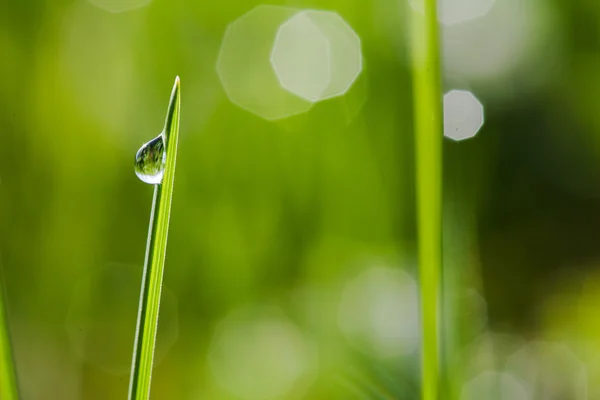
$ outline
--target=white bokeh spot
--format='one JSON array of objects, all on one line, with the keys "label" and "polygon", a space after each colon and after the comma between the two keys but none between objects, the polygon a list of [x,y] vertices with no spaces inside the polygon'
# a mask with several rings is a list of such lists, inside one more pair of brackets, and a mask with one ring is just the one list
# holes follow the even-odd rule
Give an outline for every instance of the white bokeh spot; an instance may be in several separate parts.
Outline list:
[{"label": "white bokeh spot", "polygon": [[412,354],[419,344],[417,283],[408,273],[400,269],[380,266],[374,266],[362,273],[349,282],[342,295],[338,317],[339,326],[350,343],[361,350],[381,358],[397,357],[403,355]]},{"label": "white bokeh spot", "polygon": [[587,400],[587,370],[584,364],[565,344],[539,341],[534,341],[523,346],[509,357],[506,363],[506,369],[521,379],[525,383],[531,398],[536,399],[541,398],[550,394],[556,398],[566,398],[576,400]]},{"label": "white bokeh spot", "polygon": [[271,54],[271,64],[282,87],[294,94],[304,99],[315,102],[346,94],[362,71],[362,56],[360,39],[351,27],[335,12],[312,10],[306,10],[295,15],[280,27]]},{"label": "white bokeh spot", "polygon": [[[477,82],[479,87],[483,87],[498,94],[513,96],[520,90],[544,81],[553,75],[561,50],[561,41],[556,39],[560,34],[560,23],[555,20],[556,11],[547,0],[503,0],[497,2],[486,15],[468,23],[442,27],[441,31],[442,43],[442,55],[446,78],[455,78],[472,82]],[[515,81],[515,74],[524,78],[519,79],[520,84],[516,86],[509,83]]]},{"label": "white bokeh spot", "polygon": [[484,110],[482,105],[476,97],[471,92],[460,90],[452,90],[444,95],[443,103],[444,113],[444,136],[456,141],[459,141],[474,137],[483,125],[484,121]]},{"label": "white bokeh spot", "polygon": [[299,13],[281,26],[278,31],[271,56],[271,63],[281,84],[286,90],[312,102],[318,101],[330,83],[331,72],[330,63],[330,46],[329,41],[317,27],[306,13]]},{"label": "white bokeh spot", "polygon": [[220,50],[217,62],[217,72],[229,100],[240,107],[267,120],[278,120],[306,112],[312,107],[313,103],[283,89],[270,63],[270,58],[277,33],[280,26],[298,13],[297,9],[287,7],[262,5],[253,9],[233,22],[227,27]]},{"label": "white bokeh spot", "polygon": [[304,336],[300,329],[277,308],[252,306],[236,310],[227,315],[217,326],[209,350],[208,359],[211,372],[220,386],[241,399],[250,400],[263,400],[289,398],[290,393],[304,390],[313,381],[317,367],[317,354],[315,348]]},{"label": "white bokeh spot", "polygon": [[360,39],[348,24],[335,12],[310,10],[302,11],[289,7],[261,5],[256,7],[227,26],[216,65],[219,77],[229,100],[240,107],[267,120],[278,120],[306,112],[317,102],[346,94],[362,71],[362,56]]}]

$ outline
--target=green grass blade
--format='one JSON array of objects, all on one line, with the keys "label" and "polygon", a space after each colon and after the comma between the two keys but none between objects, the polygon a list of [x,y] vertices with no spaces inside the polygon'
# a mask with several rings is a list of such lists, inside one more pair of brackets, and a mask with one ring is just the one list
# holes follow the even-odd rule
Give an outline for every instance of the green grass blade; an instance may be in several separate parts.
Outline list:
[{"label": "green grass blade", "polygon": [[172,92],[164,128],[164,137],[167,155],[165,168],[162,183],[155,186],[143,273],[137,324],[130,381],[129,394],[129,400],[149,399],[154,351],[158,321],[167,240],[175,171],[179,129],[180,99],[180,88],[179,77],[177,77]]},{"label": "green grass blade", "polygon": [[413,13],[412,48],[413,53],[414,93],[414,116],[415,130],[418,242],[422,332],[422,400],[438,400],[440,395],[440,347],[439,343],[440,321],[440,296],[442,264],[442,103],[437,8],[436,0],[424,0],[425,11],[424,19]]},{"label": "green grass blade", "polygon": [[0,399],[5,400],[15,400],[19,398],[18,389],[11,348],[10,337],[8,325],[7,310],[5,306],[4,284],[0,270]]}]

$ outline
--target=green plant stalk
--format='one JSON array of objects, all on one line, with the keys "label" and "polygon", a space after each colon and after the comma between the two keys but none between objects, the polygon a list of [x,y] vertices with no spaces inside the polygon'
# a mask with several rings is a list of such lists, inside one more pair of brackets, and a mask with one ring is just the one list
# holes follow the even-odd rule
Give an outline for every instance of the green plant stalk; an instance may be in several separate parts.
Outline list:
[{"label": "green plant stalk", "polygon": [[133,400],[149,399],[155,342],[158,325],[159,310],[170,214],[174,181],[179,129],[180,99],[180,82],[177,76],[172,92],[163,133],[165,142],[166,162],[162,183],[155,185],[144,266],[133,356],[128,399]]},{"label": "green plant stalk", "polygon": [[422,400],[439,400],[440,392],[440,300],[442,265],[442,123],[442,103],[437,6],[436,0],[424,0],[424,18],[414,13],[412,33],[413,82],[416,166],[418,247],[421,307],[422,353]]},{"label": "green plant stalk", "polygon": [[4,284],[2,279],[2,275],[0,270],[0,399],[5,400],[14,400],[19,399],[18,388],[12,353],[8,323],[7,312],[4,301]]}]

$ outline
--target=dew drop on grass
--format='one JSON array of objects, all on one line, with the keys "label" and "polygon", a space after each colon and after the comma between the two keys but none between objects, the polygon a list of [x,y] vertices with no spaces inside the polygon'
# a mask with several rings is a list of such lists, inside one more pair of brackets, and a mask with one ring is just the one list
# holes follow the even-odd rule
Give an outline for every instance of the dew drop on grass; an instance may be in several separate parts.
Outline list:
[{"label": "dew drop on grass", "polygon": [[144,182],[150,184],[161,184],[166,162],[166,155],[164,139],[164,134],[162,133],[142,146],[136,153],[134,167],[136,175]]}]

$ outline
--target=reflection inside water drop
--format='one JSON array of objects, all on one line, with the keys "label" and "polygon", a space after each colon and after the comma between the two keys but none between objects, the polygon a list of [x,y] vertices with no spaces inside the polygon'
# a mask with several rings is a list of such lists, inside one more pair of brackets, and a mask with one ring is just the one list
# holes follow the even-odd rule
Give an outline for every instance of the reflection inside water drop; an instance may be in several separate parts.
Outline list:
[{"label": "reflection inside water drop", "polygon": [[166,161],[166,154],[164,142],[164,135],[162,132],[160,135],[146,143],[136,152],[134,169],[136,174],[143,182],[151,184],[160,184],[162,180]]}]

